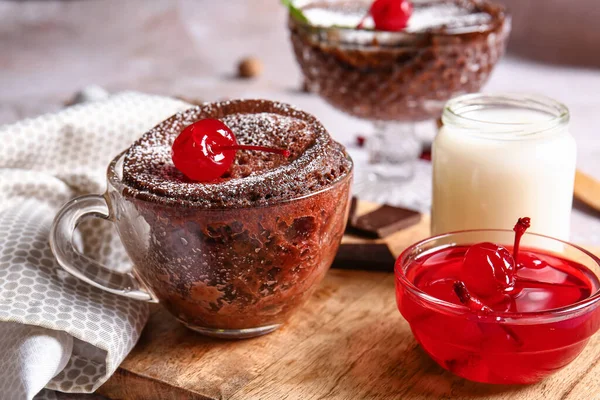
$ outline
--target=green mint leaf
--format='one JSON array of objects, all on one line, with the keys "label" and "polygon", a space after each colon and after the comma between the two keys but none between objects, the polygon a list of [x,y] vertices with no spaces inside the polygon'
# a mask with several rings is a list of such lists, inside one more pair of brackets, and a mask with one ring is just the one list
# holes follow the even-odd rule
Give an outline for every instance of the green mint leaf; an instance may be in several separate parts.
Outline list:
[{"label": "green mint leaf", "polygon": [[290,15],[295,19],[300,22],[309,24],[309,21],[307,17],[306,17],[300,9],[295,6],[293,0],[281,0],[281,3],[288,8]]}]

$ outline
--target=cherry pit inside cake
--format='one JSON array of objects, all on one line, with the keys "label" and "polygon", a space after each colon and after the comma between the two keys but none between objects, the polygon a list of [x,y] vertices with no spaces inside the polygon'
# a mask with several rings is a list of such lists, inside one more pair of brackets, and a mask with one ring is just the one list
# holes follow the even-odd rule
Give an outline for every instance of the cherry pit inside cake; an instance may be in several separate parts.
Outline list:
[{"label": "cherry pit inside cake", "polygon": [[[285,104],[259,100],[241,100],[201,105],[175,115],[142,136],[124,155],[123,164],[124,197],[137,214],[138,223],[150,230],[148,243],[140,242],[136,233],[121,238],[126,242],[137,273],[164,306],[190,327],[197,329],[245,329],[279,324],[287,319],[293,310],[306,301],[331,264],[344,231],[351,183],[352,164],[342,146],[331,139],[324,127],[312,116]],[[234,163],[222,177],[212,182],[194,182],[185,177],[171,161],[171,145],[186,126],[205,118],[218,118],[234,132],[238,143],[289,149],[290,156],[252,151],[237,151]]]}]

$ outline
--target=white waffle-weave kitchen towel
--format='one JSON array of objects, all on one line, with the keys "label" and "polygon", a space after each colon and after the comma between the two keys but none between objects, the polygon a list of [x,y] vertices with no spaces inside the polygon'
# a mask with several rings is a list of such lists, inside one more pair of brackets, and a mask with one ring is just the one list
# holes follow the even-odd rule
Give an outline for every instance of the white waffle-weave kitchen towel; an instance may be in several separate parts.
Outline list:
[{"label": "white waffle-weave kitchen towel", "polygon": [[[75,393],[91,393],[108,379],[135,344],[147,319],[147,304],[107,293],[81,282],[64,272],[55,261],[48,244],[49,229],[54,216],[62,205],[75,196],[90,193],[102,193],[105,189],[105,171],[110,160],[150,128],[178,111],[190,107],[187,103],[164,97],[128,92],[111,96],[104,100],[72,106],[55,113],[0,127],[0,367],[0,399],[30,400],[41,391],[37,398],[52,398],[51,390]],[[112,227],[104,221],[86,221],[80,225],[81,241],[80,246],[85,254],[106,264],[120,268],[127,268],[129,262]]]}]

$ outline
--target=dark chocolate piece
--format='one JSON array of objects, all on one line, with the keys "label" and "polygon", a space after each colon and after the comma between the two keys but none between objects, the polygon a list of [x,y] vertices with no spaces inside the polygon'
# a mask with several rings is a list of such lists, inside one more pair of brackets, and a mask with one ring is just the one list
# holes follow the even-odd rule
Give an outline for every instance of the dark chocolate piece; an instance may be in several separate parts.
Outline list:
[{"label": "dark chocolate piece", "polygon": [[371,212],[361,216],[352,221],[352,227],[354,231],[362,236],[374,238],[383,238],[391,234],[416,224],[420,221],[421,217],[420,213],[416,211],[404,208],[384,205]]},{"label": "dark chocolate piece", "polygon": [[386,272],[393,272],[394,268],[395,258],[386,243],[352,243],[350,244],[341,244],[332,265],[332,268],[355,270],[377,271]]}]

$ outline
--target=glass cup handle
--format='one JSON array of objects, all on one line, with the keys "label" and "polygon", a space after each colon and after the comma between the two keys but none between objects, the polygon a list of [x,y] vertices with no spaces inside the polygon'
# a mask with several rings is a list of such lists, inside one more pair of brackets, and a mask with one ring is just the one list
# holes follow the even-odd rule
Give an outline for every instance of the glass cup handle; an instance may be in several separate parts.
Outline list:
[{"label": "glass cup handle", "polygon": [[72,275],[91,285],[111,293],[139,300],[151,302],[158,302],[155,298],[132,273],[120,273],[109,269],[97,262],[85,256],[78,251],[73,244],[73,234],[78,224],[83,218],[90,217],[100,218],[114,222],[109,212],[108,204],[103,196],[95,195],[86,195],[74,199],[64,205],[55,218],[51,227],[49,240],[52,251],[61,267]]}]

